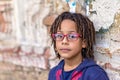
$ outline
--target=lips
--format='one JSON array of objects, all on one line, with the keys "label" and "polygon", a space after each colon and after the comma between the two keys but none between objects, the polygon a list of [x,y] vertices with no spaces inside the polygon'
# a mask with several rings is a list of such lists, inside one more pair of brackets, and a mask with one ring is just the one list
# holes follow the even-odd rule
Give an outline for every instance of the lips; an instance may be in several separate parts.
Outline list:
[{"label": "lips", "polygon": [[63,48],[61,49],[60,50],[60,51],[66,53],[72,50],[67,48]]}]

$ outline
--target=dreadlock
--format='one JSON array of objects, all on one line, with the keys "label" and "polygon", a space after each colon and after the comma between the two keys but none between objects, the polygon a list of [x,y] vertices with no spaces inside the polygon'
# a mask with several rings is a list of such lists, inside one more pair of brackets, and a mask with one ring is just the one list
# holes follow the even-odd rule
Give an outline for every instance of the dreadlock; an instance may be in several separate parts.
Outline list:
[{"label": "dreadlock", "polygon": [[[63,20],[68,19],[69,19],[75,22],[77,26],[76,29],[78,33],[82,35],[82,40],[85,40],[87,46],[85,46],[87,47],[82,49],[82,54],[83,58],[89,58],[94,59],[94,54],[93,56],[94,51],[93,50],[93,46],[95,42],[95,31],[93,23],[88,19],[89,18],[79,13],[72,13],[68,12],[64,12],[56,18],[52,25],[50,30],[50,34],[57,33],[57,30],[61,28],[62,27],[60,27]],[[53,38],[52,41],[54,47],[55,53],[56,53],[58,58],[60,58],[60,56],[56,49],[56,42]]]}]

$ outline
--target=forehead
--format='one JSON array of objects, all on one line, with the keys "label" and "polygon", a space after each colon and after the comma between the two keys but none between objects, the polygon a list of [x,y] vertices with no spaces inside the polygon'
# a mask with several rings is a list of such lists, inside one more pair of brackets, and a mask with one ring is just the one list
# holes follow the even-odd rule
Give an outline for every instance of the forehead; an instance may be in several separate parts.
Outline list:
[{"label": "forehead", "polygon": [[63,20],[57,30],[58,31],[64,31],[68,32],[71,31],[75,31],[76,32],[77,31],[77,27],[75,22],[69,19],[64,19],[66,20]]}]

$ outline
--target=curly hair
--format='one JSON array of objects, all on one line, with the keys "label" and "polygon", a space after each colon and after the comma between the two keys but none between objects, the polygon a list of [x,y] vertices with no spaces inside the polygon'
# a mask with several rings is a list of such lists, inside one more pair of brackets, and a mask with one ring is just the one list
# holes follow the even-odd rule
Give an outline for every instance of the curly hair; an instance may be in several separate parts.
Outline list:
[{"label": "curly hair", "polygon": [[[86,16],[79,13],[64,12],[58,16],[53,23],[50,30],[50,34],[52,35],[53,33],[57,33],[58,28],[61,29],[61,27],[60,27],[63,20],[68,19],[74,21],[76,24],[77,28],[76,28],[78,33],[82,35],[82,40],[85,40],[86,44],[86,48],[83,48],[82,51],[82,57],[85,58],[89,58],[94,59],[94,57],[93,52],[94,54],[93,46],[95,43],[95,29],[92,21],[90,21],[90,19]],[[56,50],[56,42],[53,38],[52,40],[52,43],[54,47],[55,53],[56,53],[58,58],[60,58],[60,56],[58,52]]]}]

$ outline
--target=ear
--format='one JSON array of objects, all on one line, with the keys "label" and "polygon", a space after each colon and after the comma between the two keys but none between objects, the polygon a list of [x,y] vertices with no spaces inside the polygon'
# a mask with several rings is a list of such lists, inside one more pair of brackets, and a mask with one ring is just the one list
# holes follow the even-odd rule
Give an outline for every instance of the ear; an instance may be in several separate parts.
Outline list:
[{"label": "ear", "polygon": [[85,38],[82,42],[82,48],[86,48],[87,46]]}]

